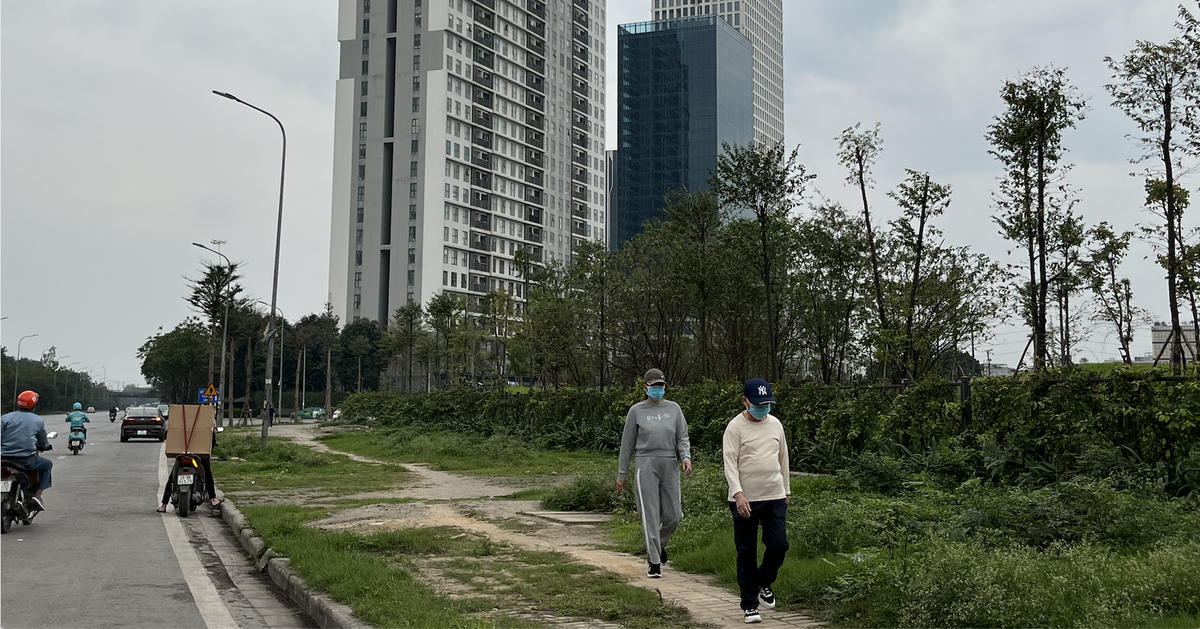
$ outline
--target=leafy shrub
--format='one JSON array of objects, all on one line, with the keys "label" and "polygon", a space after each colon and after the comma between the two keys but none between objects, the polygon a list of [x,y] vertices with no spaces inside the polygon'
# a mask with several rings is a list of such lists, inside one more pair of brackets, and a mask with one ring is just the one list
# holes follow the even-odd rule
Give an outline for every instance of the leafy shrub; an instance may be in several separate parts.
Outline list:
[{"label": "leafy shrub", "polygon": [[330,464],[331,455],[320,453],[308,447],[286,440],[270,439],[266,449],[260,449],[261,439],[258,435],[238,435],[240,436],[222,438],[213,453],[218,460],[227,460],[234,457],[272,467],[284,468],[289,466],[322,467]]},{"label": "leafy shrub", "polygon": [[[1080,473],[1100,477],[1120,475],[1151,480],[1162,494],[1185,497],[1200,488],[1200,379],[1166,382],[1158,372],[1115,371],[1109,381],[1099,381],[1081,371],[1067,370],[998,378],[975,378],[968,405],[957,399],[958,384],[930,379],[903,389],[850,389],[809,383],[793,388],[778,387],[775,414],[783,422],[795,470],[827,473],[835,469],[859,470],[865,486],[897,491],[896,482],[906,475],[949,486],[977,476],[995,482],[1037,486],[1069,479]],[[344,418],[360,422],[373,418],[384,427],[435,428],[485,436],[506,435],[531,448],[618,450],[626,412],[642,396],[635,390],[541,390],[519,395],[462,389],[424,393],[365,392],[349,396],[341,405]],[[741,408],[738,383],[709,381],[668,389],[668,398],[679,403],[686,413],[693,451],[700,454],[719,454],[724,427]],[[902,461],[899,473],[885,460],[853,460],[859,455],[882,452]]]},{"label": "leafy shrub", "polygon": [[618,493],[615,486],[615,475],[599,474],[578,474],[571,483],[555,486],[541,501],[542,507],[549,510],[566,511],[589,511],[607,513],[630,513],[634,511],[634,504],[632,482],[626,487],[626,491]]},{"label": "leafy shrub", "polygon": [[900,460],[885,455],[867,452],[849,458],[846,466],[838,471],[838,477],[844,479],[851,488],[877,492],[887,495],[894,495],[906,489],[911,477],[903,468]]},{"label": "leafy shrub", "polygon": [[847,573],[830,597],[844,604],[870,597],[869,625],[884,626],[960,627],[965,626],[1064,627],[1127,626],[1155,616],[1200,612],[1200,543],[1162,547],[1145,554],[1122,556],[1100,547],[1057,545],[1042,551],[1022,546],[988,550],[974,544],[933,540],[901,564],[880,562],[877,555],[858,563],[854,572]]}]

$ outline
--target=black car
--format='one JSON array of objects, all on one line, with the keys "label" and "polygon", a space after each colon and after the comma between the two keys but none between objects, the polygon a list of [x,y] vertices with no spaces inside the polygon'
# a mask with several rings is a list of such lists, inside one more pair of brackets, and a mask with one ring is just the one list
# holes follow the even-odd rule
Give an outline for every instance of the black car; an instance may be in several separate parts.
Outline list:
[{"label": "black car", "polygon": [[132,438],[166,440],[167,424],[157,407],[134,407],[128,409],[122,422],[120,440],[125,442]]}]

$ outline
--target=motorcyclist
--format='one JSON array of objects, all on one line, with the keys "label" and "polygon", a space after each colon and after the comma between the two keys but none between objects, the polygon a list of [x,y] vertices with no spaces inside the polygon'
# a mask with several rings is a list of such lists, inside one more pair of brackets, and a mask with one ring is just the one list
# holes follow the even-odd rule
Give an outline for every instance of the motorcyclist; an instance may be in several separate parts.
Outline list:
[{"label": "motorcyclist", "polygon": [[[216,497],[215,485],[210,464],[210,455],[198,455],[204,474],[204,481],[206,490],[210,498],[209,506],[214,509],[218,508],[226,499]],[[175,474],[168,474],[160,506],[155,511],[159,513],[166,513],[171,495],[175,492]],[[217,446],[216,437],[218,430],[214,425],[212,436],[212,449]]]},{"label": "motorcyclist", "polygon": [[38,393],[27,389],[17,397],[17,410],[0,417],[0,456],[6,459],[11,459],[23,465],[26,469],[39,472],[37,485],[31,488],[34,494],[28,499],[28,507],[32,510],[44,511],[45,507],[41,497],[44,490],[52,487],[51,472],[53,464],[48,458],[37,456],[37,452],[52,450],[52,446],[49,442],[43,419],[33,413],[39,399]]},{"label": "motorcyclist", "polygon": [[118,407],[115,406],[109,411],[110,415],[110,421],[115,421],[117,415],[119,411]]},{"label": "motorcyclist", "polygon": [[73,411],[66,416],[65,421],[70,423],[70,427],[72,431],[79,430],[83,432],[86,441],[87,430],[83,423],[90,423],[90,419],[82,410],[82,405],[77,402],[73,404]]}]

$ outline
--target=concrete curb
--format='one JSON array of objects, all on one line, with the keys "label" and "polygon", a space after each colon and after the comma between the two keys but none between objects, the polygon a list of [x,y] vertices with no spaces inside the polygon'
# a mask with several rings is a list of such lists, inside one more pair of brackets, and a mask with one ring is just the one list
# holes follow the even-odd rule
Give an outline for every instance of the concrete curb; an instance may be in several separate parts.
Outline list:
[{"label": "concrete curb", "polygon": [[372,629],[371,625],[366,624],[356,619],[348,606],[338,603],[326,595],[309,588],[302,579],[289,568],[290,559],[276,556],[274,549],[267,548],[264,541],[248,525],[243,515],[231,501],[227,499],[221,504],[221,518],[231,529],[243,548],[260,569],[264,568],[272,581],[286,593],[291,600],[307,613],[310,618],[324,629]]}]

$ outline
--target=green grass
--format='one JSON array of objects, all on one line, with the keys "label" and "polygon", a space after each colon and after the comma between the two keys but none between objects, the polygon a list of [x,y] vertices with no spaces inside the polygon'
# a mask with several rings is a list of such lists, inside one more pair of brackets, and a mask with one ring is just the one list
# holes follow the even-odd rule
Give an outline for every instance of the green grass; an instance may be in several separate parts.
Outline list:
[{"label": "green grass", "polygon": [[592,472],[603,469],[615,470],[616,458],[609,453],[547,450],[532,448],[507,435],[483,436],[443,431],[431,431],[405,427],[390,429],[367,429],[336,432],[322,437],[322,441],[331,448],[379,460],[403,463],[425,463],[437,470],[497,476],[566,475]]},{"label": "green grass", "polygon": [[[505,612],[545,611],[558,616],[599,619],[632,628],[692,626],[685,609],[661,602],[655,593],[626,584],[618,575],[574,562],[559,553],[524,551],[449,527],[416,528],[361,535],[350,532],[321,532],[304,524],[328,515],[328,510],[293,506],[261,506],[245,508],[247,520],[272,548],[291,559],[291,565],[308,583],[350,606],[358,618],[379,627],[508,627],[541,626],[536,622],[519,618]],[[417,578],[417,560],[442,567],[444,576],[458,580],[474,591],[475,596],[453,599],[438,595]]]},{"label": "green grass", "polygon": [[[1063,482],[1034,490],[988,486],[972,480],[948,491],[924,484],[894,496],[854,489],[846,480],[833,477],[793,478],[788,523],[790,549],[774,588],[782,609],[809,609],[838,626],[892,627],[897,626],[1194,626],[1200,604],[1200,501],[1159,499],[1150,488],[1121,486],[1107,481]],[[735,552],[728,508],[719,468],[704,464],[682,482],[685,518],[668,545],[674,569],[713,575],[717,581],[733,590],[736,586]],[[606,525],[616,551],[644,554],[639,520],[627,512]],[[559,497],[587,488],[588,481],[580,478],[576,488],[555,488]]]},{"label": "green grass", "polygon": [[458,602],[439,596],[396,563],[395,558],[410,554],[423,554],[464,550],[451,539],[447,529],[415,529],[362,536],[347,532],[326,533],[304,526],[305,522],[327,516],[328,511],[296,506],[260,506],[245,508],[244,514],[251,525],[273,549],[290,559],[290,566],[311,586],[327,592],[335,599],[349,606],[358,618],[378,627],[526,627],[538,624],[503,616],[487,619],[469,616],[477,608],[470,601]]},{"label": "green grass", "polygon": [[[1096,373],[1098,375],[1107,375],[1115,370],[1124,368],[1137,372],[1147,372],[1155,369],[1152,363],[1134,363],[1131,365],[1126,365],[1121,362],[1091,362],[1074,364],[1074,367],[1084,371]],[[1169,374],[1171,370],[1169,363],[1169,356],[1165,356],[1163,360],[1158,364],[1157,370]]]},{"label": "green grass", "polygon": [[671,604],[664,604],[654,592],[627,584],[616,574],[572,561],[565,555],[555,552],[520,551],[505,545],[490,545],[487,550],[473,558],[462,558],[446,563],[443,575],[456,579],[483,597],[502,600],[508,604],[548,611],[559,617],[591,618],[617,623],[632,629],[655,627],[690,627],[692,623],[685,609]]},{"label": "green grass", "polygon": [[269,438],[267,450],[259,449],[260,439],[257,435],[233,435],[222,437],[214,453],[213,467],[214,477],[223,491],[233,493],[249,491],[296,490],[316,491],[329,496],[340,496],[362,492],[383,491],[401,485],[411,477],[411,473],[399,466],[373,464],[354,461],[344,455],[318,452],[283,438]]}]

